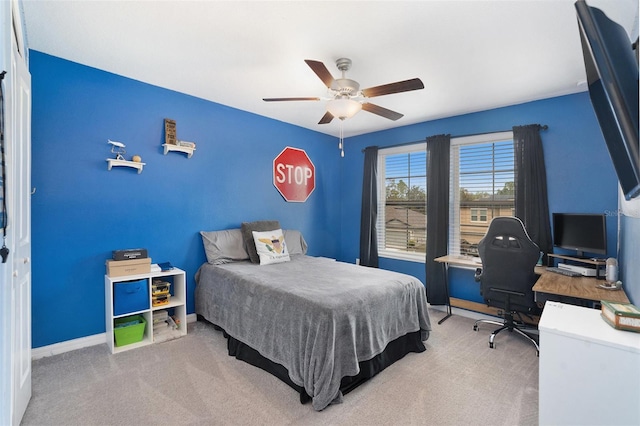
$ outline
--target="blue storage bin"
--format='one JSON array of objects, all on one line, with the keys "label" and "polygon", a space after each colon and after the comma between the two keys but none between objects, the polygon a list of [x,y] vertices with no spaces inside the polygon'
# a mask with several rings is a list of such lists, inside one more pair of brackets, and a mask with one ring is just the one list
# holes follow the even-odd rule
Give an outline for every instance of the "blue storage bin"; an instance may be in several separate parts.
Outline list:
[{"label": "blue storage bin", "polygon": [[114,282],[114,295],[113,299],[114,309],[114,315],[121,315],[139,311],[149,309],[149,305],[148,284],[146,279],[132,281],[118,282]]}]

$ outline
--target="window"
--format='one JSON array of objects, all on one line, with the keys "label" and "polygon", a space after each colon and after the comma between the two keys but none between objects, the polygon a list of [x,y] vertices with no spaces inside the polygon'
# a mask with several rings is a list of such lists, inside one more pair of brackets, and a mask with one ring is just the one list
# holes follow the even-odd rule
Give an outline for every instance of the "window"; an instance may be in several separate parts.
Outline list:
[{"label": "window", "polygon": [[471,222],[487,222],[487,208],[471,208]]},{"label": "window", "polygon": [[378,238],[378,251],[380,256],[411,260],[424,261],[426,250],[426,144],[422,143],[379,150],[378,159],[378,218],[377,222]]},{"label": "window", "polygon": [[477,256],[477,244],[485,234],[492,218],[500,216],[512,216],[515,208],[514,187],[515,181],[513,135],[511,131],[451,139],[450,215],[449,254]]},{"label": "window", "polygon": [[[456,138],[451,139],[450,169],[449,254],[477,256],[477,244],[485,234],[492,219],[499,216],[513,216],[515,208],[515,185],[513,133],[511,131]],[[426,247],[426,193],[427,165],[426,142],[392,148],[380,149],[378,156],[378,252],[380,256],[424,262]]]}]

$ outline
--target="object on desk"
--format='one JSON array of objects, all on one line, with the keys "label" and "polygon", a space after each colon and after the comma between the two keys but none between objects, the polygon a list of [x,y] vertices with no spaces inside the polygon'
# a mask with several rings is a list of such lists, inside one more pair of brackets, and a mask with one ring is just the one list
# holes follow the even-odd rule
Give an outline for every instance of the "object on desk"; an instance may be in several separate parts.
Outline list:
[{"label": "object on desk", "polygon": [[608,282],[601,284],[600,283],[597,287],[607,290],[620,290],[622,286],[622,282],[620,281],[616,281],[618,282]]},{"label": "object on desk", "polygon": [[618,264],[616,259],[614,258],[608,258],[606,261],[606,281],[610,283],[615,283],[618,279]]},{"label": "object on desk", "polygon": [[631,331],[640,332],[640,309],[631,303],[615,303],[602,300],[601,303],[601,316],[608,324],[617,329]]},{"label": "object on desk", "polygon": [[597,272],[596,268],[594,268],[587,266],[580,266],[563,263],[560,263],[556,266],[560,269],[567,270],[578,273],[583,276],[592,277],[597,277]]},{"label": "object on desk", "polygon": [[546,269],[547,271],[571,277],[578,277],[582,276],[580,273],[566,269],[564,269],[556,267],[547,267]]},{"label": "object on desk", "polygon": [[162,262],[157,264],[160,267],[161,271],[166,271],[173,270],[174,268],[171,264],[170,262]]}]

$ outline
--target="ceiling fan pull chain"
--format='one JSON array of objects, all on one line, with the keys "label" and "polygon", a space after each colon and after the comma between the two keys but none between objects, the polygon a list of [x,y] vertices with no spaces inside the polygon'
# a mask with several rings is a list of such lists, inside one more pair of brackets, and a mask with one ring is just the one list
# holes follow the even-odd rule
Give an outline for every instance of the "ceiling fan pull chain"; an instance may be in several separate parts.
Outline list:
[{"label": "ceiling fan pull chain", "polygon": [[339,148],[341,151],[341,157],[344,157],[344,149],[343,130],[343,124],[344,120],[342,119],[341,118],[340,125],[340,135]]}]

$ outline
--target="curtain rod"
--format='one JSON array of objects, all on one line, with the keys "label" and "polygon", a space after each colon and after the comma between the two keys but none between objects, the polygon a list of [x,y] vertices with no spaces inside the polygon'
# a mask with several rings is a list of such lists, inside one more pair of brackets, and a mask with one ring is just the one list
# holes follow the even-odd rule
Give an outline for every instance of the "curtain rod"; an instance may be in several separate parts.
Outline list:
[{"label": "curtain rod", "polygon": [[[514,130],[510,129],[508,130],[501,130],[488,132],[460,135],[451,136],[452,139],[457,138],[476,136],[484,135],[489,134],[506,132]],[[421,140],[409,142],[400,143],[398,144],[381,147],[382,148],[391,148],[404,146],[409,145],[426,142],[426,138]],[[541,130],[548,130],[548,125],[540,125]],[[361,151],[362,152],[366,151],[363,148]]]}]

